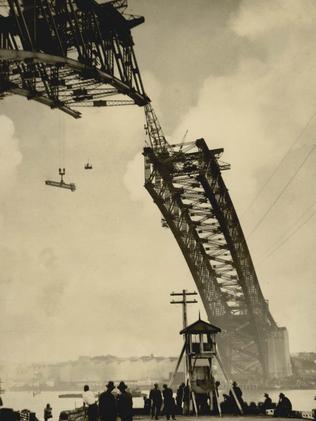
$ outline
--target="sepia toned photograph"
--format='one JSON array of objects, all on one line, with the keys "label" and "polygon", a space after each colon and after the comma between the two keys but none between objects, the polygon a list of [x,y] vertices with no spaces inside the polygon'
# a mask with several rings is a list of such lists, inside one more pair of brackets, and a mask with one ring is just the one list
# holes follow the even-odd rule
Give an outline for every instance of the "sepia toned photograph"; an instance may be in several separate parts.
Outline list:
[{"label": "sepia toned photograph", "polygon": [[316,233],[316,2],[312,0],[0,0],[0,421],[127,421],[219,419],[262,421],[273,418],[316,420],[316,339],[315,331],[316,267],[315,263]]}]

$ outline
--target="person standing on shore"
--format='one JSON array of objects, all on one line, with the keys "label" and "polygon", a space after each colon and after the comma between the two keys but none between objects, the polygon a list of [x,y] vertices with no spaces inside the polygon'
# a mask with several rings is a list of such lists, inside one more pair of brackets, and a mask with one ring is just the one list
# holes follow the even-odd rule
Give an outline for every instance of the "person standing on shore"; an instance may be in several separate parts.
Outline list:
[{"label": "person standing on shore", "polygon": [[112,392],[115,388],[113,381],[109,381],[107,385],[106,386],[107,390],[101,393],[99,397],[99,414],[101,421],[116,421],[117,413],[117,411],[116,400]]},{"label": "person standing on shore", "polygon": [[174,421],[175,419],[175,404],[173,396],[173,392],[171,388],[170,388],[165,384],[164,383],[163,388],[164,408],[167,420],[169,420],[171,416]]},{"label": "person standing on shore", "polygon": [[44,421],[48,421],[48,419],[52,418],[52,408],[48,402],[46,406],[44,409]]},{"label": "person standing on shore", "polygon": [[176,397],[176,401],[178,409],[180,414],[182,414],[182,406],[184,399],[184,395],[185,383],[182,383],[179,387],[177,391]]},{"label": "person standing on shore", "polygon": [[235,402],[235,398],[236,398],[241,408],[244,408],[244,401],[242,397],[242,391],[240,387],[238,385],[236,381],[235,380],[232,384],[232,388],[229,393],[232,400],[235,404],[235,410],[237,414],[241,411],[240,410],[237,404],[237,402]]},{"label": "person standing on shore", "polygon": [[98,417],[98,405],[97,407],[95,396],[93,392],[89,390],[89,386],[85,384],[84,388],[84,392],[82,393],[83,403],[84,407],[88,407],[87,408],[88,421],[97,421]]},{"label": "person standing on shore", "polygon": [[122,421],[132,421],[133,417],[133,405],[132,396],[128,391],[127,393],[127,388],[126,384],[122,381],[121,381],[117,388],[120,392],[120,393],[118,397],[118,415],[120,416],[121,420]]},{"label": "person standing on shore", "polygon": [[162,403],[162,395],[157,383],[155,383],[154,386],[154,388],[150,391],[149,398],[151,401],[151,416],[152,420],[154,417],[157,421],[160,414],[161,407]]},{"label": "person standing on shore", "polygon": [[187,383],[183,390],[183,415],[189,415],[190,413],[191,392],[191,391],[187,381]]}]

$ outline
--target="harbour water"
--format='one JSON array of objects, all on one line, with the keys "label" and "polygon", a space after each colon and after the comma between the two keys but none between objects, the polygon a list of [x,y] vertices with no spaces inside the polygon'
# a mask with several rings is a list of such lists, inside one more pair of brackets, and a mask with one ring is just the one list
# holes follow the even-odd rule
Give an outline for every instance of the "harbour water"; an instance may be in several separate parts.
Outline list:
[{"label": "harbour water", "polygon": [[[43,410],[47,403],[50,403],[53,409],[53,420],[58,420],[59,414],[62,410],[73,409],[82,406],[82,400],[79,398],[59,398],[58,395],[64,393],[70,393],[69,391],[65,392],[61,391],[44,391],[35,396],[30,392],[18,391],[20,392],[7,391],[2,397],[4,406],[13,408],[16,410],[29,409],[34,412],[36,412],[37,418],[41,420],[43,419]],[[304,410],[309,411],[316,407],[316,402],[314,399],[316,393],[315,390],[282,390],[289,397],[292,402],[294,410]],[[246,391],[244,393],[244,397],[247,402],[254,401],[254,402],[263,401],[263,391],[258,391],[252,392]],[[143,397],[137,397],[132,399],[135,408],[143,406]],[[269,392],[270,395],[273,401],[277,401],[280,390],[274,390]]]}]

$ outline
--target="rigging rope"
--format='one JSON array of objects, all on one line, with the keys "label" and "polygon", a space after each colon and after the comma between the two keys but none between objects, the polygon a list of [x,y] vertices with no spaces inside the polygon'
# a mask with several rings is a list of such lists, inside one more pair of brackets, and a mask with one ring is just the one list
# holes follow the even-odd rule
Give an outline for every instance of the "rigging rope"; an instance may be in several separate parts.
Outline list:
[{"label": "rigging rope", "polygon": [[[316,213],[316,208],[309,217],[304,220],[293,230],[282,240],[275,245],[275,247],[257,264],[261,264],[269,258],[278,250],[290,240],[301,228],[309,222]],[[303,215],[304,215],[309,212],[309,210],[313,208],[315,206],[316,202],[306,211],[305,211]]]},{"label": "rigging rope", "polygon": [[289,155],[291,151],[299,141],[304,133],[307,129],[315,117],[316,116],[316,112],[314,112],[293,142],[288,149],[285,154],[278,163],[277,165],[271,174],[260,189],[256,195],[242,214],[242,216],[243,216],[248,213],[267,186],[284,162]]},{"label": "rigging rope", "polygon": [[313,145],[311,149],[307,154],[304,159],[294,173],[290,178],[281,191],[263,215],[256,224],[252,231],[250,232],[249,237],[251,237],[256,231],[260,226],[265,219],[269,214],[274,207],[285,192],[290,185],[294,180],[309,158],[313,152],[316,145]]}]

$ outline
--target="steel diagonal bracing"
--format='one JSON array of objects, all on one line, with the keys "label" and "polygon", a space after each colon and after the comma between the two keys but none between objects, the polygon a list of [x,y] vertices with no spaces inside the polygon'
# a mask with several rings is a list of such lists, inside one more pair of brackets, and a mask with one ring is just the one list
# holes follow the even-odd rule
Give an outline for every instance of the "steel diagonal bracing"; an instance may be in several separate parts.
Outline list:
[{"label": "steel diagonal bracing", "polygon": [[267,374],[266,340],[271,332],[275,332],[278,328],[271,315],[261,291],[251,259],[237,216],[221,175],[221,170],[228,169],[229,165],[220,161],[223,149],[209,150],[203,140],[184,145],[168,145],[151,106],[147,105],[146,111],[147,123],[146,127],[150,146],[144,149],[145,161],[145,186],[160,210],[163,218],[163,225],[170,228],[180,247],[197,286],[210,321],[216,322],[225,332],[222,339],[222,348],[231,352],[225,358],[230,361],[232,373],[253,373],[255,377],[260,373]]},{"label": "steel diagonal bracing", "polygon": [[6,10],[7,16],[0,16],[0,98],[13,94],[21,95],[47,105],[53,108],[58,108],[74,117],[80,117],[80,113],[75,109],[81,107],[98,107],[136,104],[142,107],[149,102],[144,90],[134,50],[134,45],[130,30],[144,21],[142,17],[127,17],[123,13],[128,2],[108,2],[100,5],[94,0],[8,0],[2,10]]},{"label": "steel diagonal bracing", "polygon": [[[204,250],[200,242],[192,224],[188,208],[181,203],[179,191],[168,178],[168,174],[161,168],[155,173],[151,173],[151,177],[144,185],[153,198],[176,237],[178,243],[186,259],[192,274],[195,278],[196,283],[202,297],[212,308],[214,313],[220,316],[224,315],[228,310],[221,300],[220,291],[216,284],[207,282],[211,268],[208,259],[203,257]],[[145,149],[145,154],[146,158],[151,160],[155,158],[150,148]]]},{"label": "steel diagonal bracing", "polygon": [[209,150],[205,142],[202,139],[197,142],[200,149],[204,167],[198,177],[211,204],[231,253],[238,275],[239,281],[242,287],[252,317],[265,326],[276,327],[276,323],[269,312],[258,281],[252,261],[239,221],[229,194],[222,177],[219,166],[216,159]]}]

